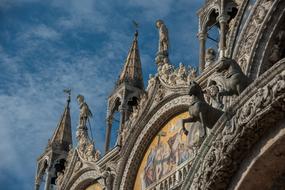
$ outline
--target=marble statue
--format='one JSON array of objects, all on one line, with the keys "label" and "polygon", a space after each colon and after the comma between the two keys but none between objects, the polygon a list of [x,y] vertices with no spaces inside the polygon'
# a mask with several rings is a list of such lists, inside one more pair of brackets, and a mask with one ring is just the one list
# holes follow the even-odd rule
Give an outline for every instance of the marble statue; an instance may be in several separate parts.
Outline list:
[{"label": "marble statue", "polygon": [[112,190],[113,188],[113,184],[115,176],[116,175],[114,171],[111,171],[113,170],[109,167],[108,166],[104,172],[103,172],[102,176],[104,180],[104,184],[106,188],[106,190]]},{"label": "marble statue", "polygon": [[84,96],[80,95],[78,95],[77,98],[78,103],[80,107],[79,121],[79,125],[76,132],[76,137],[78,142],[78,146],[77,149],[80,156],[87,161],[97,161],[96,157],[95,156],[95,148],[93,139],[92,141],[91,141],[88,134],[87,122],[89,122],[89,118],[92,117],[92,114],[88,106],[84,100]]},{"label": "marble statue", "polygon": [[205,68],[206,68],[214,63],[216,59],[216,52],[213,48],[209,48],[206,50],[205,61]]},{"label": "marble statue", "polygon": [[159,45],[158,52],[162,54],[167,56],[168,55],[169,43],[168,30],[166,26],[162,20],[157,20],[156,23],[156,27],[158,28],[159,32]]},{"label": "marble statue", "polygon": [[92,117],[92,113],[88,106],[84,100],[84,96],[80,95],[78,95],[77,98],[78,103],[80,107],[80,113],[79,126],[81,127],[85,127],[88,125],[86,125],[89,118]]},{"label": "marble statue", "polygon": [[191,83],[189,82],[193,80],[197,77],[197,68],[190,66],[189,65],[189,69],[187,79],[187,84]]}]

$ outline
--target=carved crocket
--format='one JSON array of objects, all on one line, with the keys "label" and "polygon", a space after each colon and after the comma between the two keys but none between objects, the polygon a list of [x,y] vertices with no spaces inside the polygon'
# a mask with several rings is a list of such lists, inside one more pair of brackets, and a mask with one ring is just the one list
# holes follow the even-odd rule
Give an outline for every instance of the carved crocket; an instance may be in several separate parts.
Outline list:
[{"label": "carved crocket", "polygon": [[200,127],[200,137],[204,137],[206,134],[206,128],[210,128],[211,129],[223,113],[221,110],[214,108],[207,103],[206,102],[204,98],[203,91],[199,84],[191,80],[189,90],[189,95],[193,97],[193,101],[192,101],[190,106],[189,107],[189,113],[190,117],[182,120],[182,128],[185,134],[187,135],[188,133],[187,129],[185,127],[185,123],[199,122],[201,124]]}]

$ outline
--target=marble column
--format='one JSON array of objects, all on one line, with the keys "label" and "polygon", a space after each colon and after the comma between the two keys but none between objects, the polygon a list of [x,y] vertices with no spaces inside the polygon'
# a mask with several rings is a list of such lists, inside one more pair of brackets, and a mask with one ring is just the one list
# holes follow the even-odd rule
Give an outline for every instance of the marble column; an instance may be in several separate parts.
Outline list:
[{"label": "marble column", "polygon": [[199,72],[202,73],[205,67],[205,50],[207,33],[203,31],[201,32],[199,32],[198,35],[200,47],[199,54]]},{"label": "marble column", "polygon": [[112,125],[113,115],[111,117],[110,115],[107,119],[107,125],[105,137],[105,152],[106,154],[109,150],[110,142],[110,138]]},{"label": "marble column", "polygon": [[221,0],[220,15],[218,18],[219,23],[220,27],[220,34],[219,51],[220,49],[219,57],[221,58],[225,57],[226,43],[226,32],[227,22],[229,18],[225,10],[225,0]]},{"label": "marble column", "polygon": [[224,14],[222,15],[220,15],[218,19],[219,19],[220,29],[220,39],[219,46],[220,54],[220,58],[225,57],[226,43],[226,30],[228,18],[228,15]]},{"label": "marble column", "polygon": [[46,176],[46,180],[44,190],[51,190],[51,170],[50,172],[51,168],[50,167],[47,171]]}]

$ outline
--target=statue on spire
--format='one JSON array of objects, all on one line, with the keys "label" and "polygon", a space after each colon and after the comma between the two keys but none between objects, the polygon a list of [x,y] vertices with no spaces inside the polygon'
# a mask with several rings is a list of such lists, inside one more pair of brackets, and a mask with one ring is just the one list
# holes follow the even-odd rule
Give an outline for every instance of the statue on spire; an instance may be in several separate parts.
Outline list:
[{"label": "statue on spire", "polygon": [[[87,122],[89,122],[89,118],[92,117],[92,113],[87,104],[84,100],[84,96],[82,95],[78,95],[77,98],[78,103],[80,108],[79,121],[79,125],[76,132],[76,137],[78,141],[78,145],[77,149],[81,158],[85,159],[87,161],[96,161],[99,159],[100,155],[99,151],[96,150],[94,145],[94,141],[89,138],[88,133]],[[91,126],[90,128],[91,135],[92,137]]]},{"label": "statue on spire", "polygon": [[85,128],[88,126],[86,125],[88,120],[89,120],[89,118],[93,116],[91,111],[88,106],[84,100],[84,96],[80,95],[78,95],[77,98],[78,103],[80,107],[80,112],[79,123],[79,127]]},{"label": "statue on spire", "polygon": [[159,20],[156,21],[156,27],[158,28],[159,34],[159,42],[158,53],[163,55],[167,57],[168,55],[169,43],[168,30],[166,26],[163,21],[159,19]]}]

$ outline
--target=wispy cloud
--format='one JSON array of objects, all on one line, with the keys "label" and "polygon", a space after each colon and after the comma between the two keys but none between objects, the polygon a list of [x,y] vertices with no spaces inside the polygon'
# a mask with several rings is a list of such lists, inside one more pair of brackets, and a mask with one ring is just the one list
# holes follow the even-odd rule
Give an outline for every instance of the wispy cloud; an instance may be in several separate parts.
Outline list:
[{"label": "wispy cloud", "polygon": [[37,38],[45,40],[58,40],[60,38],[60,34],[55,30],[54,29],[47,26],[43,24],[40,24],[40,25],[33,27],[28,31],[20,36],[24,38],[24,39],[21,40],[27,40]]},{"label": "wispy cloud", "polygon": [[129,0],[129,5],[140,8],[144,11],[144,15],[146,15],[146,18],[150,20],[152,20],[157,19],[158,15],[160,18],[163,18],[167,16],[170,12],[173,4],[177,2],[174,0],[164,0],[160,1],[154,0],[143,0],[145,1],[137,0]]},{"label": "wispy cloud", "polygon": [[[74,99],[79,93],[84,95],[94,114],[92,124],[97,147],[102,150],[104,141],[106,102],[108,96],[112,89],[123,64],[133,37],[133,30],[131,20],[136,19],[140,22],[139,43],[144,75],[147,83],[148,73],[154,73],[156,69],[154,58],[157,47],[157,33],[154,23],[157,18],[165,18],[170,30],[172,51],[171,58],[175,64],[184,59],[189,61],[197,59],[191,53],[195,43],[195,25],[190,24],[194,19],[195,11],[190,7],[198,7],[195,3],[185,0],[176,1],[172,0],[158,1],[151,0],[141,1],[128,1],[123,4],[118,0],[111,1],[77,0],[65,0],[61,1],[51,0],[44,3],[36,0],[19,0],[7,1],[3,0],[0,5],[3,9],[2,15],[5,14],[0,25],[0,68],[1,72],[0,79],[0,155],[2,155],[0,165],[0,189],[32,189],[37,155],[41,154],[56,125],[63,110],[65,102],[65,97],[62,90],[67,87],[72,89],[72,101],[71,108],[73,131],[76,127],[78,118],[78,106]],[[13,176],[13,182],[9,181],[7,177]],[[185,14],[187,5],[190,10]]]}]

